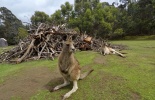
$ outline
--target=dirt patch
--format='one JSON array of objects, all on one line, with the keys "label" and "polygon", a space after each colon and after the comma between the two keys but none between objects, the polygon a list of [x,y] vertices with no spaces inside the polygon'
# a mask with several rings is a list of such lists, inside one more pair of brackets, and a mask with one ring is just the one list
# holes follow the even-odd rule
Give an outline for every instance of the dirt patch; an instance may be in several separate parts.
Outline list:
[{"label": "dirt patch", "polygon": [[105,57],[102,55],[98,55],[96,58],[95,56],[94,63],[101,64],[106,64]]},{"label": "dirt patch", "polygon": [[131,92],[131,96],[133,100],[141,100],[141,97],[139,93],[132,91]]},{"label": "dirt patch", "polygon": [[[63,79],[60,73],[59,72],[58,68],[55,68],[52,72],[49,68],[45,67],[34,67],[36,68],[31,68],[24,70],[23,70],[19,73],[14,76],[8,78],[4,83],[0,84],[0,100],[30,100],[31,97],[38,93],[39,90],[47,90],[49,91],[59,84],[63,83]],[[82,69],[82,73],[91,68],[90,66],[84,66]],[[71,88],[72,88],[72,84],[68,87]],[[67,86],[66,88],[68,88]]]},{"label": "dirt patch", "polygon": [[[26,100],[30,99],[30,97],[36,93],[37,93],[38,90],[46,89],[47,91],[47,88],[50,89],[50,86],[48,85],[49,81],[54,79],[60,77],[58,73],[59,73],[57,68],[55,72],[54,70],[53,73],[49,68],[45,67],[34,67],[36,68],[32,68],[24,70],[17,74],[17,75],[12,77],[7,80],[2,84],[0,86],[0,100],[10,100],[12,98],[20,98],[22,100]],[[58,79],[57,81],[59,81]]]}]

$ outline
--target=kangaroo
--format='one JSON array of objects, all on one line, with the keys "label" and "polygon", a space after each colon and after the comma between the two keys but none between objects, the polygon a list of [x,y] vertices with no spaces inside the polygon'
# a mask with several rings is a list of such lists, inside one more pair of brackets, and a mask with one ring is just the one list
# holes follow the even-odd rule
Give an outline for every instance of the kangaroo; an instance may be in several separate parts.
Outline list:
[{"label": "kangaroo", "polygon": [[73,36],[67,36],[67,37],[66,41],[63,44],[63,48],[59,56],[58,61],[58,65],[60,73],[62,76],[64,80],[64,83],[57,86],[52,90],[55,91],[70,84],[70,82],[73,82],[73,86],[72,90],[71,90],[67,93],[64,95],[62,100],[64,100],[69,97],[70,97],[71,94],[75,92],[76,92],[76,91],[78,88],[77,82],[79,79],[83,79],[84,78],[88,75],[93,71],[93,69],[89,70],[90,71],[83,73],[85,74],[81,74],[81,70],[80,65],[78,61],[75,57],[74,54],[75,48],[73,44],[72,37]]},{"label": "kangaroo", "polygon": [[117,54],[122,57],[125,57],[123,54],[110,47],[109,48],[107,43],[102,41],[101,46],[101,48],[100,53],[104,55],[104,57],[107,53],[107,55],[110,54]]}]

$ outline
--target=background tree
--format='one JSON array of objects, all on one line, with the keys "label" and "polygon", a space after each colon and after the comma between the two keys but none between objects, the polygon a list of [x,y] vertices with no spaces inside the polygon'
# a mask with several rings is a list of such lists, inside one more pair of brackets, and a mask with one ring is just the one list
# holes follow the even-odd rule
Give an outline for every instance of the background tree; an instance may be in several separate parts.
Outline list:
[{"label": "background tree", "polygon": [[62,18],[63,16],[66,23],[67,22],[69,21],[72,14],[73,6],[68,2],[67,2],[63,5],[61,5]]},{"label": "background tree", "polygon": [[51,15],[50,19],[51,23],[57,25],[65,23],[64,17],[62,15],[61,10],[57,10],[54,14]]},{"label": "background tree", "polygon": [[[69,27],[76,28],[77,28],[81,31],[79,32],[82,33],[87,32],[89,34],[93,34],[94,17],[93,12],[93,8],[94,10],[99,2],[99,0],[90,0],[92,1],[88,0],[75,0],[74,9],[72,12],[72,16],[69,22],[68,23]],[[88,28],[89,26],[89,30]]]},{"label": "background tree", "polygon": [[104,38],[122,38],[123,36],[134,35],[148,35],[155,34],[155,22],[154,18],[155,8],[155,1],[153,0],[119,0],[111,5],[109,3],[105,2],[100,2],[100,0],[75,0],[74,6],[67,2],[66,3],[61,5],[61,9],[56,11],[55,13],[50,16],[50,22],[57,25],[67,23],[67,26],[74,29],[78,30],[81,34],[87,32],[87,34]]},{"label": "background tree", "polygon": [[19,27],[23,27],[22,22],[13,14],[12,13],[12,12],[5,7],[1,7],[0,10],[1,14],[0,15],[0,20],[4,22],[0,25],[0,37],[6,38],[9,44],[16,44],[18,41],[17,42],[15,38],[18,34],[18,29]]},{"label": "background tree", "polygon": [[[122,38],[123,36],[136,35],[150,35],[155,34],[155,0],[119,0],[111,5],[109,3],[105,2],[100,2],[100,0],[75,0],[74,6],[67,2],[61,5],[61,9],[56,11],[51,15],[50,16],[47,14],[43,12],[39,11],[36,11],[33,16],[32,14],[31,20],[32,24],[36,25],[41,22],[44,23],[50,23],[56,25],[62,24],[66,23],[69,28],[73,28],[81,33],[83,33],[87,32],[87,34],[104,38]],[[0,37],[5,38],[8,40],[9,44],[17,44],[19,39],[23,38],[28,35],[27,34],[25,28],[26,27],[22,25],[22,23],[11,11],[4,7],[0,7]]]},{"label": "background tree", "polygon": [[93,27],[94,21],[94,17],[90,9],[88,8],[84,14],[82,21],[83,20],[82,24],[84,25],[81,27],[82,30],[88,32],[86,33],[90,35],[93,34]]},{"label": "background tree", "polygon": [[22,27],[19,27],[18,30],[18,36],[17,34],[16,38],[19,42],[20,39],[23,39],[28,36],[28,33],[26,29]]},{"label": "background tree", "polygon": [[48,23],[49,21],[49,15],[48,15],[44,12],[39,11],[35,11],[34,15],[32,15],[31,19],[31,23],[35,25],[37,25],[39,23]]}]

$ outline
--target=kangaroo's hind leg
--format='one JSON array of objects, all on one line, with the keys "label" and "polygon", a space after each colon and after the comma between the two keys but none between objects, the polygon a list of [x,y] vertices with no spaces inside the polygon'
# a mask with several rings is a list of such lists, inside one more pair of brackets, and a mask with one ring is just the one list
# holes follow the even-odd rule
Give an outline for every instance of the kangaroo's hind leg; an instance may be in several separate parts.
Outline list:
[{"label": "kangaroo's hind leg", "polygon": [[64,81],[64,83],[57,86],[52,90],[55,91],[57,90],[70,84],[70,81],[63,77]]},{"label": "kangaroo's hind leg", "polygon": [[75,92],[76,92],[76,91],[78,88],[77,84],[77,80],[74,80],[73,82],[73,86],[72,90],[65,94],[63,98],[63,100],[64,100],[69,97],[70,97],[71,94]]}]

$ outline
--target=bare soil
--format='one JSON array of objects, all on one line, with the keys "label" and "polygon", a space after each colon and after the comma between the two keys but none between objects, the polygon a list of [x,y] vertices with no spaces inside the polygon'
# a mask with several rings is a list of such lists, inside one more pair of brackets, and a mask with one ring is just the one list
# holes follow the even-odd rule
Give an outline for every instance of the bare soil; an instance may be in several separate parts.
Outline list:
[{"label": "bare soil", "polygon": [[48,85],[49,84],[51,80],[55,79],[59,79],[58,78],[60,74],[58,74],[58,70],[52,72],[49,68],[45,67],[34,67],[36,68],[31,68],[24,70],[23,69],[20,73],[16,73],[18,74],[7,79],[4,83],[0,84],[0,100],[4,100],[17,99],[17,98],[22,100],[26,100],[30,99],[30,97],[36,93],[37,93],[38,90],[47,89],[53,88]]},{"label": "bare soil", "polygon": [[[60,74],[57,68],[52,71],[49,68],[45,67],[34,67],[32,68],[28,68],[25,70],[23,70],[15,75],[10,77],[4,82],[1,84],[0,85],[0,100],[28,100],[40,90],[46,90],[50,91],[57,85],[61,83],[63,83],[63,79]],[[86,70],[87,68],[91,68],[88,66],[86,66],[82,68],[82,70]]]},{"label": "bare soil", "polygon": [[106,64],[105,58],[106,57],[102,55],[98,55],[94,60],[94,63],[101,64]]}]

